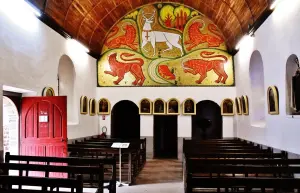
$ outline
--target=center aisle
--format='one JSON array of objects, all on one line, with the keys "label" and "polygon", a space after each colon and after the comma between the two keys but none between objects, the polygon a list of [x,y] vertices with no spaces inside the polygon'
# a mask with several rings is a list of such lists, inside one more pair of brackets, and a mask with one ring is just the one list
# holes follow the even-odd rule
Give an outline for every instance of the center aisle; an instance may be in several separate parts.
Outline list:
[{"label": "center aisle", "polygon": [[147,184],[166,183],[173,182],[182,182],[182,162],[178,160],[157,159],[150,159],[152,160],[147,160],[145,166],[139,175],[136,180],[136,184],[138,185]]},{"label": "center aisle", "polygon": [[136,180],[136,185],[127,187],[123,187],[117,188],[117,193],[156,193],[182,193],[184,189],[183,190],[182,166],[182,162],[178,160],[156,159],[150,159],[146,161],[145,166],[139,175]]}]

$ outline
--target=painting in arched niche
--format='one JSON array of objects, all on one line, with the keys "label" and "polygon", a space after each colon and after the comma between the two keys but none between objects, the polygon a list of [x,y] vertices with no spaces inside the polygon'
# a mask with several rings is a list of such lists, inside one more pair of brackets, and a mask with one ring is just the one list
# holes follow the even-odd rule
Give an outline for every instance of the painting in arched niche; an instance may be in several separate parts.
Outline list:
[{"label": "painting in arched niche", "polygon": [[231,99],[227,98],[228,99],[224,99],[221,104],[221,114],[226,116],[230,116],[234,115],[234,103]]},{"label": "painting in arched niche", "polygon": [[234,86],[234,78],[232,57],[227,51],[226,43],[223,35],[216,25],[207,17],[196,10],[181,4],[171,3],[153,3],[141,7],[137,9],[125,16],[111,28],[106,37],[101,53],[101,57],[98,61],[98,86],[217,86]]}]

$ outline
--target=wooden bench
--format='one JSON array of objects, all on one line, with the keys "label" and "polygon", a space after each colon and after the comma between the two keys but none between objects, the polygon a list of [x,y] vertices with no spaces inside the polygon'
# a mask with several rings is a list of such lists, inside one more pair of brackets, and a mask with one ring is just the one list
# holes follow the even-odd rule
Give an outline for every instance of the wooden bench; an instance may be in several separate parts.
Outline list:
[{"label": "wooden bench", "polygon": [[[240,140],[224,140],[208,140],[202,141],[184,140],[184,174],[185,192],[192,192],[194,188],[216,188],[219,193],[222,187],[227,193],[231,187],[232,191],[240,190],[237,188],[243,188],[245,192],[249,192],[254,188],[259,188],[261,192],[265,192],[267,187],[277,190],[292,189],[294,188],[299,190],[299,179],[293,179],[295,173],[300,173],[300,159],[296,160],[291,160],[287,159],[287,153],[283,151],[280,153],[273,153],[273,148],[262,149],[262,146],[256,146],[252,143]],[[280,180],[286,181],[285,182],[290,185],[282,184]],[[278,181],[279,184],[272,185]]]},{"label": "wooden bench", "polygon": [[[87,142],[106,143],[111,143],[111,144],[115,142],[126,142],[133,143],[137,142],[139,144],[140,148],[140,149],[139,153],[141,157],[140,156],[141,161],[140,159],[141,166],[139,167],[143,168],[145,163],[146,163],[146,138],[142,139],[137,139],[129,140],[113,138],[105,138],[105,139],[97,137],[93,137],[91,138],[82,140],[84,141],[82,142]],[[78,140],[74,142],[76,143],[77,142],[78,144]]]},{"label": "wooden bench", "polygon": [[194,188],[217,188],[219,193],[221,188],[225,188],[225,192],[229,192],[229,187],[234,189],[239,188],[244,188],[244,192],[251,192],[251,190],[255,188],[259,188],[261,192],[266,192],[267,188],[273,189],[274,192],[281,192],[281,190],[286,189],[290,190],[291,189],[296,189],[300,192],[300,179],[286,178],[267,178],[261,177],[263,178],[249,177],[225,177],[211,178],[194,176],[191,174],[187,174],[187,180],[186,193],[192,193]]},{"label": "wooden bench", "polygon": [[[110,193],[115,193],[116,191],[116,160],[113,158],[93,159],[79,158],[65,157],[67,158],[59,157],[52,157],[30,156],[25,156],[11,155],[8,151],[5,156],[5,163],[16,162],[18,162],[29,166],[30,168],[30,165],[35,163],[44,164],[49,166],[55,164],[65,164],[69,166],[92,167],[98,167],[103,164],[104,170],[104,182],[109,183],[109,185],[103,187],[109,189]],[[94,172],[91,171],[90,176],[90,178],[84,178],[84,187],[92,187],[97,188],[99,187],[94,185],[96,184],[91,184],[91,182],[94,182]],[[102,175],[100,172],[99,176],[95,176],[96,179],[100,179]],[[28,172],[27,170],[27,174],[28,176]]]},{"label": "wooden bench", "polygon": [[29,172],[37,172],[44,173],[42,177],[50,178],[54,177],[50,175],[52,174],[53,175],[57,174],[59,178],[63,178],[64,174],[69,179],[75,179],[77,175],[82,175],[83,181],[82,183],[86,181],[83,176],[85,174],[97,176],[97,179],[92,179],[87,181],[93,187],[97,187],[97,192],[99,193],[103,193],[104,175],[103,169],[103,165],[101,163],[97,166],[68,166],[60,165],[62,166],[52,165],[29,164],[9,163],[0,163],[0,167],[3,172],[4,175],[9,175],[10,170],[11,171],[17,171],[19,176],[22,176],[29,177]]},{"label": "wooden bench", "polygon": [[[67,192],[66,191],[62,191],[61,188],[70,188],[71,192],[82,193],[83,193],[83,189],[82,176],[80,175],[77,176],[76,179],[70,179],[48,178],[30,177],[18,176],[14,176],[0,175],[0,193],[37,193],[52,192],[54,186],[55,187],[57,188],[56,192],[63,193]],[[19,189],[15,189],[12,187],[17,185]],[[30,186],[31,187],[26,187],[26,186]]]},{"label": "wooden bench", "polygon": [[[108,147],[93,147],[86,145],[74,145],[72,144],[68,146],[68,152],[70,152],[70,155],[78,157],[94,159],[95,158],[103,158],[103,153],[105,153],[105,156],[114,156],[118,161],[119,150],[114,148]],[[138,173],[138,166],[137,159],[132,159],[132,154],[135,150],[128,148],[130,149],[126,149],[122,150],[122,160],[123,160],[124,157],[124,162],[122,161],[122,175],[126,176],[129,184],[133,184],[135,183],[135,179]],[[119,169],[119,164],[117,160],[117,163],[116,168]],[[125,162],[126,158],[127,162]],[[123,176],[122,179],[124,179]]]}]

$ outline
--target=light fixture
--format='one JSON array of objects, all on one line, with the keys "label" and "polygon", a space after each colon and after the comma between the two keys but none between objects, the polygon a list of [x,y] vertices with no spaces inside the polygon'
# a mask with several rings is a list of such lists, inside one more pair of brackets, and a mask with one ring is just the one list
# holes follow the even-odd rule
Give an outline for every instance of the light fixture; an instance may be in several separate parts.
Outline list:
[{"label": "light fixture", "polygon": [[29,2],[28,2],[25,0],[23,0],[25,4],[25,7],[26,5],[28,9],[32,12],[38,17],[41,17],[42,14],[41,14],[40,10],[39,10],[33,5]]},{"label": "light fixture", "polygon": [[247,34],[243,36],[238,43],[235,48],[236,50],[240,50],[239,49],[244,43],[245,45],[245,41],[246,42],[252,37],[248,34]]},{"label": "light fixture", "polygon": [[83,51],[88,53],[89,51],[89,49],[85,46],[76,40],[74,39],[68,39],[68,40],[70,47],[72,47],[79,50],[83,50]]},{"label": "light fixture", "polygon": [[271,5],[270,8],[272,10],[277,6],[280,1],[281,0],[274,0]]}]

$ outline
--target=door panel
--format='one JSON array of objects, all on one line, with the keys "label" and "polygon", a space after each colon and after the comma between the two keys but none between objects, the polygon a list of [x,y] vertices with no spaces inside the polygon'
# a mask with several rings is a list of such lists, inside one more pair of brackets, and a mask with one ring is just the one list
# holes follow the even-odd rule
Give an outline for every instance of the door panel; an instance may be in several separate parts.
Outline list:
[{"label": "door panel", "polygon": [[177,159],[178,144],[177,141],[177,118],[179,118],[175,115],[176,116],[155,115],[154,118],[154,157],[157,158],[173,158]]},{"label": "door panel", "polygon": [[[21,125],[20,148],[21,155],[40,156],[67,157],[67,100],[66,96],[60,96],[56,97],[26,97],[22,99]],[[66,175],[58,174],[52,176],[57,176],[61,177]],[[40,175],[36,171],[33,175]]]}]

